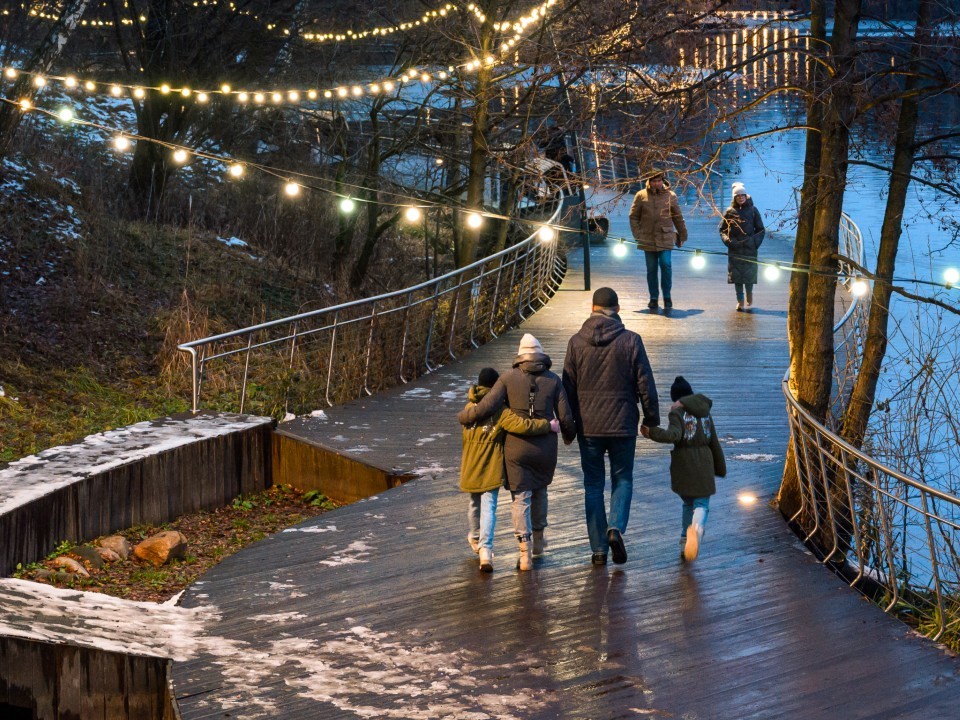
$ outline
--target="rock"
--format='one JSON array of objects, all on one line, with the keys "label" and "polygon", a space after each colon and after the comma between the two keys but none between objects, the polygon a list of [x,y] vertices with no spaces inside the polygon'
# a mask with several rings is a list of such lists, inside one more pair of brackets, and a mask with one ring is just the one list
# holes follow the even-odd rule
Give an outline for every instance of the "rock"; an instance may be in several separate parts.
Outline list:
[{"label": "rock", "polygon": [[104,538],[100,541],[100,547],[111,550],[117,554],[120,558],[124,560],[128,559],[131,551],[131,545],[123,536],[117,535]]},{"label": "rock", "polygon": [[181,559],[186,556],[187,540],[179,531],[163,531],[143,541],[134,547],[134,553],[137,557],[159,567],[173,559]]},{"label": "rock", "polygon": [[97,549],[88,545],[75,547],[71,552],[81,558],[84,562],[88,563],[94,568],[99,569],[104,566],[104,561],[101,557]]},{"label": "rock", "polygon": [[89,577],[89,573],[80,562],[65,556],[61,556],[54,559],[52,562],[55,567],[60,568],[74,574],[84,577]]},{"label": "rock", "polygon": [[102,547],[95,548],[96,549],[101,559],[106,563],[120,562],[121,558],[119,554],[113,550]]}]

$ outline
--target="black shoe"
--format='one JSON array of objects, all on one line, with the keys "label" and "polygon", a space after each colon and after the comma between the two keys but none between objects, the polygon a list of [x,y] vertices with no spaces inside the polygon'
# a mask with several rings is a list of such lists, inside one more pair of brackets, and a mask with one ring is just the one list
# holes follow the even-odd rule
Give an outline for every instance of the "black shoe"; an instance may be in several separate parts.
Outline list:
[{"label": "black shoe", "polygon": [[651,299],[648,303],[647,307],[650,309],[657,309],[658,307],[658,300],[656,299]]},{"label": "black shoe", "polygon": [[596,552],[592,554],[591,561],[592,564],[598,566],[602,566],[607,564],[607,554],[602,552]]},{"label": "black shoe", "polygon": [[627,560],[627,555],[621,532],[615,528],[610,528],[607,533],[608,544],[613,556],[613,562],[616,564],[624,564]]},{"label": "black shoe", "polygon": [[671,299],[666,299],[665,297],[664,304],[664,308],[668,309],[673,307],[673,304]]}]

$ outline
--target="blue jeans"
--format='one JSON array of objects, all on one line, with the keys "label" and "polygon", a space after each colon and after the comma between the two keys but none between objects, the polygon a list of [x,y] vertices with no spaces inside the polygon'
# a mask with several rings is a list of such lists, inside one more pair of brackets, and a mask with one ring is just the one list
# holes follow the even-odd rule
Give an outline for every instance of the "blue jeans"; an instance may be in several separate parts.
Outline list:
[{"label": "blue jeans", "polygon": [[682,523],[681,540],[685,539],[687,527],[691,524],[695,509],[703,509],[704,513],[703,523],[705,526],[709,510],[710,497],[699,497],[695,498],[686,496],[680,496],[683,503],[682,516]]},{"label": "blue jeans", "polygon": [[547,525],[547,512],[548,508],[547,487],[543,487],[535,490],[512,492],[511,517],[515,535],[519,541],[530,541],[533,530],[542,531]]},{"label": "blue jeans", "polygon": [[[584,499],[587,528],[592,552],[606,553],[608,549],[607,532],[609,528],[615,528],[624,533],[628,524],[633,482],[633,469],[636,447],[636,437],[594,437],[579,437],[579,447],[584,480]],[[606,513],[604,501],[605,473],[604,454],[609,455],[611,486],[609,519]]]},{"label": "blue jeans", "polygon": [[658,288],[658,268],[660,273],[660,285],[663,291],[664,300],[671,300],[672,280],[672,253],[669,249],[664,251],[644,251],[646,266],[646,275],[649,294],[651,300],[658,300],[660,294]]},{"label": "blue jeans", "polygon": [[468,519],[471,535],[478,540],[480,546],[492,551],[495,526],[499,487],[490,491],[479,493],[471,493],[468,514]]},{"label": "blue jeans", "polygon": [[753,284],[734,283],[735,291],[738,302],[744,302],[744,290],[746,290],[746,298],[752,302],[752,296]]}]

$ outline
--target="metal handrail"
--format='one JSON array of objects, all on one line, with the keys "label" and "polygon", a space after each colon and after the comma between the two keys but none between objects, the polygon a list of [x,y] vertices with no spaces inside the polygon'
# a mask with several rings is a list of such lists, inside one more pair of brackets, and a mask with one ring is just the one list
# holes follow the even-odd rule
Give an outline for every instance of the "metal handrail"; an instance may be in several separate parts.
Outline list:
[{"label": "metal handrail", "polygon": [[[317,410],[322,402],[331,405],[368,394],[434,369],[446,358],[456,359],[457,352],[473,347],[522,322],[525,312],[537,309],[553,294],[562,278],[557,239],[542,242],[536,230],[518,244],[444,275],[404,289],[263,323],[181,344],[177,348],[190,356],[193,413],[212,404],[218,409],[276,415]],[[558,185],[556,195],[543,209],[541,219],[523,218],[523,222],[556,225],[563,210],[564,189]],[[205,401],[205,385],[215,385],[217,399]],[[495,286],[497,302],[486,301]]]},{"label": "metal handrail", "polygon": [[[862,353],[867,303],[854,299],[835,326],[834,389],[827,423],[820,422],[798,403],[790,388],[789,370],[783,379],[782,388],[786,401],[802,506],[790,520],[799,524],[809,541],[821,552],[824,561],[844,570],[849,583],[874,598],[889,612],[895,612],[934,640],[944,640],[956,646],[960,640],[960,499],[886,466],[848,443],[834,431],[849,400],[850,383],[855,375],[847,370]],[[863,264],[862,235],[854,222],[845,215],[841,223],[841,252]]]}]

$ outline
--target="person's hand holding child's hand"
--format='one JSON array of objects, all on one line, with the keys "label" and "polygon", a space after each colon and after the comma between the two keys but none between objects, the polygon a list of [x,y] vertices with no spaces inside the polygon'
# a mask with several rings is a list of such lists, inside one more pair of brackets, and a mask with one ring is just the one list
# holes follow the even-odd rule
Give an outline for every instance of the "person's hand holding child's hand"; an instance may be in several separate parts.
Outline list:
[{"label": "person's hand holding child's hand", "polygon": [[550,430],[555,433],[560,433],[560,424],[558,419],[554,418],[549,421]]},{"label": "person's hand holding child's hand", "polygon": [[650,436],[650,432],[648,427],[644,425],[641,425],[640,429],[641,435],[645,438],[649,438]]}]

